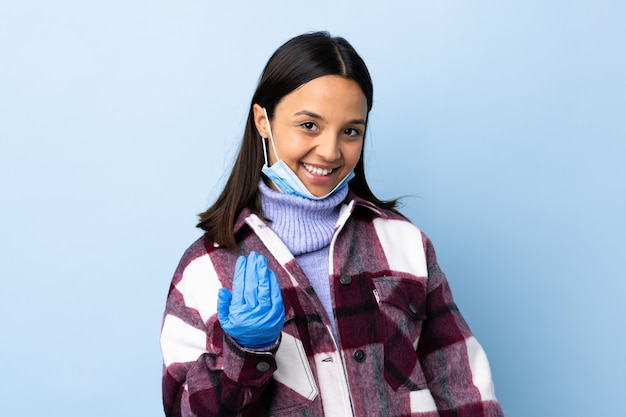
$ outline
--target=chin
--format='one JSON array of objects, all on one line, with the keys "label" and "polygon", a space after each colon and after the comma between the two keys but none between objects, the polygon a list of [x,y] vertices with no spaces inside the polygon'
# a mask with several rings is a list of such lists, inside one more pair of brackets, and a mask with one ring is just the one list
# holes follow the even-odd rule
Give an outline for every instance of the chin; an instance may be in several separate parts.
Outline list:
[{"label": "chin", "polygon": [[332,188],[328,188],[320,189],[318,188],[314,189],[310,189],[309,187],[309,190],[313,195],[317,197],[321,197],[326,195],[331,192],[334,188],[335,187],[330,187]]}]

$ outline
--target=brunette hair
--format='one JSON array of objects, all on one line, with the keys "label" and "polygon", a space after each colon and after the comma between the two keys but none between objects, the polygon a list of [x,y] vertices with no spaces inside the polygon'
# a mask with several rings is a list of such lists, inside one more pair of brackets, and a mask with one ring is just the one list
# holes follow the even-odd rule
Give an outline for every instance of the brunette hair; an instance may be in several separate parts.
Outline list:
[{"label": "brunette hair", "polygon": [[[245,207],[262,216],[258,187],[264,162],[262,140],[256,128],[254,120],[253,105],[258,104],[266,109],[271,121],[276,107],[282,98],[309,81],[325,75],[339,75],[356,81],[366,97],[368,115],[373,103],[373,86],[369,72],[364,62],[351,45],[343,37],[332,37],[328,32],[315,32],[297,36],[289,40],[276,50],[265,66],[252,99],[240,149],[230,175],[223,190],[212,206],[199,215],[200,220],[197,226],[205,231],[205,237],[222,246],[237,249],[237,244],[233,232],[233,227],[237,217]],[[349,183],[350,190],[360,197],[374,203],[383,208],[395,211],[397,200],[382,201],[374,196],[367,183],[364,169],[362,148],[360,157],[354,170],[355,176]]]}]

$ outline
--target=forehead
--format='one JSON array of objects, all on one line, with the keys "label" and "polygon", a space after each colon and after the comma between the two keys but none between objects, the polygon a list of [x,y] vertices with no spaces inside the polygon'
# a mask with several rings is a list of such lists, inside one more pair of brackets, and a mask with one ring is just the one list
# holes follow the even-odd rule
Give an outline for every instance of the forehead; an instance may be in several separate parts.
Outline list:
[{"label": "forehead", "polygon": [[303,110],[314,112],[325,117],[334,116],[356,117],[365,118],[367,114],[367,101],[365,95],[357,82],[351,79],[335,75],[328,75],[316,78],[304,84],[284,97],[277,105],[276,112],[285,112],[294,114]]}]

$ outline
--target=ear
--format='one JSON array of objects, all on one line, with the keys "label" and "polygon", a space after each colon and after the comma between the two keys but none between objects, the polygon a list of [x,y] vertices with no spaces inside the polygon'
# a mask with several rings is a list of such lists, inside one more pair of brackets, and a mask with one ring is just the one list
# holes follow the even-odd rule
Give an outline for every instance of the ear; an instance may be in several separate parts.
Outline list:
[{"label": "ear", "polygon": [[253,106],[253,112],[255,125],[257,130],[259,134],[262,138],[269,138],[268,122],[263,109],[260,105],[255,103]]}]

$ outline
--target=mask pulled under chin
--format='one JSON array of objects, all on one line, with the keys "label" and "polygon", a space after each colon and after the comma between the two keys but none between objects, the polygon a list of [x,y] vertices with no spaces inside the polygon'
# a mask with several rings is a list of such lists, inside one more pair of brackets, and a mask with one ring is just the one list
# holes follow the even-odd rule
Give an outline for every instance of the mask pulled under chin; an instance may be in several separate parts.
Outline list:
[{"label": "mask pulled under chin", "polygon": [[261,170],[264,175],[271,180],[278,190],[283,193],[302,197],[313,200],[322,200],[332,195],[337,191],[346,186],[349,181],[354,177],[354,172],[352,171],[327,194],[319,197],[312,194],[297,176],[282,160],[279,160],[270,167],[268,167],[266,163]]}]

